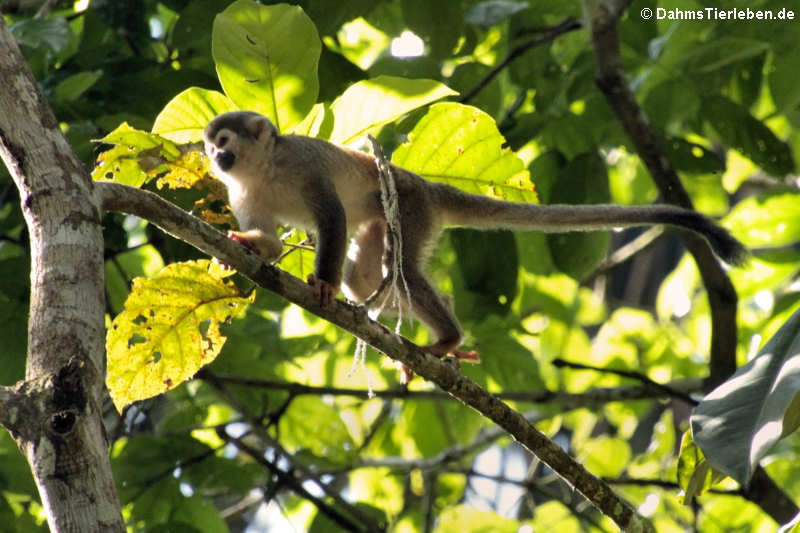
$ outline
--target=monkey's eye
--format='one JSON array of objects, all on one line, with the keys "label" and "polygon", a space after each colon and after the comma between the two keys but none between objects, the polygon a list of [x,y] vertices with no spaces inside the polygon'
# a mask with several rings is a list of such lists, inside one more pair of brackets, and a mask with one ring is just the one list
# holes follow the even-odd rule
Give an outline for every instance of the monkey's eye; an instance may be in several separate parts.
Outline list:
[{"label": "monkey's eye", "polygon": [[228,142],[229,141],[229,137],[225,135],[223,135],[218,138],[218,142],[217,144],[219,148],[223,148]]}]

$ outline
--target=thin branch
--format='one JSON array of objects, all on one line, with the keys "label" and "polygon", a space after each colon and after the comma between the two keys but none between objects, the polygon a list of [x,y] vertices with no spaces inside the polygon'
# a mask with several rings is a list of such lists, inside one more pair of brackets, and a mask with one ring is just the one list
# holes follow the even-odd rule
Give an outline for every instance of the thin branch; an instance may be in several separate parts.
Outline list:
[{"label": "thin branch", "polygon": [[598,372],[608,373],[636,380],[641,382],[647,387],[654,389],[665,395],[682,400],[691,406],[696,406],[699,402],[684,392],[674,389],[667,385],[664,385],[653,380],[641,372],[618,369],[605,368],[573,362],[558,358],[552,361],[553,366],[560,368],[567,368],[587,370]]},{"label": "thin branch", "polygon": [[365,310],[337,300],[331,307],[322,307],[309,286],[302,281],[272,266],[264,264],[259,258],[205,223],[196,219],[153,193],[113,183],[97,183],[98,201],[105,210],[116,210],[139,216],[152,222],[167,232],[230,265],[259,285],[359,337],[379,351],[404,364],[420,376],[435,383],[456,398],[498,424],[566,480],[602,512],[614,520],[622,530],[650,531],[650,527],[625,500],[616,495],[610,487],[591,474],[560,447],[531,425],[522,415],[463,375],[449,358],[440,360],[406,339],[395,334],[383,325],[369,319]]},{"label": "thin branch", "polygon": [[249,408],[234,395],[220,382],[215,379],[212,374],[205,376],[206,382],[219,392],[242,416],[249,424],[251,432],[263,442],[266,448],[273,449],[276,458],[284,458],[291,467],[287,470],[292,470],[294,478],[303,482],[310,480],[314,482],[318,489],[324,493],[338,509],[344,509],[352,517],[364,524],[370,532],[380,529],[371,517],[355,506],[348,502],[337,492],[332,490],[319,479],[321,475],[317,475],[299,459],[286,451],[276,439],[269,435],[267,428],[263,425],[264,417],[255,415]]},{"label": "thin branch", "polygon": [[520,57],[531,48],[550,42],[562,34],[581,28],[582,24],[570,16],[558,24],[542,29],[537,37],[521,44],[512,49],[510,53],[468,92],[460,98],[460,102],[465,104],[469,102],[495,78],[499,73],[516,59]]},{"label": "thin branch", "polygon": [[[702,385],[702,378],[681,380],[670,384],[659,384],[642,375],[635,376],[644,386],[634,386],[592,389],[582,393],[569,393],[561,391],[540,390],[536,391],[509,391],[494,393],[496,397],[504,400],[530,403],[562,405],[566,409],[599,407],[611,402],[677,398],[693,403],[689,393],[700,392]],[[324,386],[313,386],[292,382],[216,373],[204,369],[197,375],[202,378],[213,375],[214,379],[222,383],[253,388],[260,388],[285,391],[295,396],[312,395],[349,396],[366,400],[369,393],[367,389]],[[451,395],[438,389],[414,390],[403,386],[389,389],[372,391],[374,397],[384,399],[429,400],[439,401],[451,398]],[[619,371],[600,368],[592,368],[593,370],[615,372]]]},{"label": "thin branch", "polygon": [[664,226],[654,226],[646,230],[629,242],[620,247],[613,252],[603,261],[597,266],[596,272],[602,272],[607,271],[623,263],[650,245],[664,233]]},{"label": "thin branch", "polygon": [[299,496],[309,501],[334,522],[348,531],[383,531],[383,529],[375,529],[366,524],[366,528],[356,523],[320,498],[312,494],[304,487],[302,482],[294,477],[291,473],[283,471],[270,461],[265,458],[263,453],[247,444],[239,438],[231,436],[222,428],[218,428],[217,435],[227,443],[235,445],[237,449],[251,457],[257,463],[269,470],[279,483],[289,488]]}]

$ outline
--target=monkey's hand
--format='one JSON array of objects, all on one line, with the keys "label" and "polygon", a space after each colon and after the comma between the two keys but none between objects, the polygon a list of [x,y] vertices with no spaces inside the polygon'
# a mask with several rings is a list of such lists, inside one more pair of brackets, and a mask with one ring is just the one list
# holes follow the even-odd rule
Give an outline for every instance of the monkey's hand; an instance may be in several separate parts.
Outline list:
[{"label": "monkey's hand", "polygon": [[326,308],[332,306],[335,297],[339,290],[338,286],[316,277],[314,274],[308,276],[307,281],[314,291],[315,296],[323,307]]},{"label": "monkey's hand", "polygon": [[[229,231],[227,235],[230,239],[235,241],[244,246],[255,253],[259,253],[253,243],[238,233],[233,231]],[[214,258],[213,261],[221,265],[224,270],[231,270],[234,268],[227,264],[223,262],[216,258]]]},{"label": "monkey's hand", "polygon": [[254,242],[241,234],[241,233],[233,231],[229,231],[227,235],[230,239],[244,246],[253,252],[258,253],[257,247]]}]

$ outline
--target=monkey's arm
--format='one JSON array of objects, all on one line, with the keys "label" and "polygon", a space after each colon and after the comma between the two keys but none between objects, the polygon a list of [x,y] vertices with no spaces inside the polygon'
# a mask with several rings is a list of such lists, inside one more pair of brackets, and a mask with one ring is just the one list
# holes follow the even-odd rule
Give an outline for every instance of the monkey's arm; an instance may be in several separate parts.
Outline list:
[{"label": "monkey's arm", "polygon": [[347,244],[347,227],[345,210],[333,185],[328,179],[309,180],[302,192],[303,197],[316,225],[315,273],[308,278],[308,282],[313,287],[323,306],[330,306],[340,287],[341,279]]}]

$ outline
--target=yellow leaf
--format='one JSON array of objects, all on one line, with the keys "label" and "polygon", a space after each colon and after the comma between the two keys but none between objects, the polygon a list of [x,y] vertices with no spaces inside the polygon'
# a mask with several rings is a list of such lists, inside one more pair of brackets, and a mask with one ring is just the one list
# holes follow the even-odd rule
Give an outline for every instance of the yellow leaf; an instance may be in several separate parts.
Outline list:
[{"label": "yellow leaf", "polygon": [[217,357],[226,339],[220,333],[219,324],[228,321],[244,311],[255,295],[243,295],[232,282],[224,280],[233,273],[208,260],[167,265],[155,279],[136,278],[124,311],[115,318],[107,335],[108,368],[106,382],[115,405],[118,410],[135,401],[151,397],[176,387]]}]

